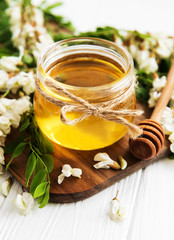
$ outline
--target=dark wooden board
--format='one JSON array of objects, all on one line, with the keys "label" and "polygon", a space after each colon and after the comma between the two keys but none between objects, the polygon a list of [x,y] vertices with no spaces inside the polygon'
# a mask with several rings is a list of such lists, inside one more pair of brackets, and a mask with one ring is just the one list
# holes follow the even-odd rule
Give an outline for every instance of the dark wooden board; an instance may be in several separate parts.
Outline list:
[{"label": "dark wooden board", "polygon": [[[166,140],[163,148],[156,158],[144,161],[140,161],[136,159],[129,153],[128,136],[126,135],[120,140],[114,144],[108,147],[99,150],[91,151],[83,151],[71,150],[54,144],[56,154],[53,154],[54,160],[54,167],[53,171],[50,176],[51,181],[50,196],[50,202],[64,203],[75,202],[89,197],[95,194],[126,177],[140,169],[144,168],[154,162],[166,156],[169,151],[168,147],[168,143]],[[127,160],[128,164],[127,168],[124,170],[102,169],[95,169],[93,166],[96,162],[93,161],[94,155],[99,152],[107,152],[112,159],[116,160],[118,155],[121,155]],[[27,158],[27,154],[25,151],[20,157],[14,159],[10,166],[9,170],[14,177],[25,187],[25,173]],[[58,185],[57,180],[58,176],[61,172],[62,166],[65,164],[69,164],[73,167],[82,168],[82,175],[81,179],[73,177],[66,178],[61,185]],[[144,115],[136,119],[135,123],[136,122],[149,117],[151,113],[147,107],[140,105],[145,111]],[[9,136],[8,141],[10,141],[16,136],[15,132]],[[10,155],[6,155],[6,164],[10,160]]]}]

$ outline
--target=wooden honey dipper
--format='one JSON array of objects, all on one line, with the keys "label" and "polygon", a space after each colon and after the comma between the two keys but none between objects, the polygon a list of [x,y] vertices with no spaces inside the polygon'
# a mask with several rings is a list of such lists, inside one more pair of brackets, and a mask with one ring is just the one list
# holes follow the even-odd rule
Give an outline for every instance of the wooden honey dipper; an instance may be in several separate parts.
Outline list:
[{"label": "wooden honey dipper", "polygon": [[144,160],[147,160],[155,156],[161,149],[164,143],[165,137],[164,131],[163,128],[159,122],[161,118],[162,114],[170,99],[173,91],[174,89],[174,63],[172,63],[172,64],[167,77],[167,82],[161,93],[160,98],[159,98],[151,116],[150,119],[146,119],[142,121],[138,124],[140,128],[144,129],[143,130],[143,134],[134,140],[130,139],[129,143],[130,153],[138,159]]}]

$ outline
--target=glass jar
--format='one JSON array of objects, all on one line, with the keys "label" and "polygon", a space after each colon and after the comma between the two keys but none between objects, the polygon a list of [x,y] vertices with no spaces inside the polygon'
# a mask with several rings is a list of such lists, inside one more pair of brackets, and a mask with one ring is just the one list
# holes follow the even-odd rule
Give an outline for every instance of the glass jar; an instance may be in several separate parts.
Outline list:
[{"label": "glass jar", "polygon": [[[110,41],[94,38],[73,38],[71,39],[63,40],[53,44],[46,48],[38,59],[37,72],[38,83],[42,90],[56,99],[60,99],[66,103],[70,103],[73,101],[56,90],[48,88],[45,83],[46,76],[54,83],[55,81],[62,86],[69,92],[88,101],[89,103],[94,104],[104,103],[110,100],[115,99],[121,96],[125,97],[134,82],[134,70],[132,56],[123,48]],[[46,99],[36,90],[34,100],[34,108],[36,120],[40,129],[51,141],[68,148],[80,150],[90,150],[102,148],[112,144],[124,136],[128,129],[124,125],[103,119],[92,115],[72,126],[64,124],[60,119],[60,107],[51,102]],[[130,109],[135,109],[135,91],[124,101],[119,104],[116,108],[121,109],[125,108]],[[82,112],[71,112],[65,114],[71,120],[81,116]],[[132,117],[126,117],[128,121],[132,121]]]}]

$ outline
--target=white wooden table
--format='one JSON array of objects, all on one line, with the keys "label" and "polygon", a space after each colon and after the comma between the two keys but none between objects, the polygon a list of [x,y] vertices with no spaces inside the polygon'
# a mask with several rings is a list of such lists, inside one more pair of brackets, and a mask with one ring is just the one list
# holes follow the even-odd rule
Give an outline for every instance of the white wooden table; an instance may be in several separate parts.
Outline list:
[{"label": "white wooden table", "polygon": [[[174,240],[174,161],[166,159],[163,160],[135,173],[98,194],[90,198],[80,202],[69,204],[49,204],[42,210],[36,206],[32,212],[26,216],[21,216],[11,203],[18,193],[22,192],[21,186],[15,180],[7,198],[0,196],[0,240],[18,240],[22,239],[27,240],[71,240],[126,240]],[[174,35],[174,0],[168,0],[163,1],[155,0],[128,0],[124,0],[120,1],[116,0],[65,0],[63,6],[58,9],[59,12],[72,20],[76,28],[80,31],[92,30],[97,26],[111,25],[119,28],[132,29],[136,29],[152,31],[164,31]],[[118,223],[111,221],[108,214],[111,201],[118,189],[121,202],[127,210],[128,216],[124,222]],[[0,176],[0,182],[8,176]]]}]

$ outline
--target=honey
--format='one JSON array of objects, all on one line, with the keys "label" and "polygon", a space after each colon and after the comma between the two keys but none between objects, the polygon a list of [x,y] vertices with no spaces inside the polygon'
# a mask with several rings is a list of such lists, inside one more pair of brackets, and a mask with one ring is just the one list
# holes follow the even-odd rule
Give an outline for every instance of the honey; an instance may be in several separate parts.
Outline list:
[{"label": "honey", "polygon": [[[62,99],[66,102],[70,102],[71,100],[57,92],[49,89],[44,85],[44,80],[46,75],[51,77],[53,81],[55,81],[66,87],[73,94],[86,100],[92,104],[103,103],[123,94],[125,94],[131,83],[130,79],[133,75],[132,66],[126,69],[123,55],[119,58],[117,55],[113,57],[110,50],[106,52],[106,48],[110,43],[106,41],[92,38],[83,40],[76,39],[62,41],[45,51],[38,62],[38,75],[39,83],[43,90],[53,97],[58,99]],[[42,132],[52,141],[62,146],[73,149],[82,150],[89,150],[102,148],[112,144],[124,136],[128,129],[123,125],[94,116],[90,116],[74,125],[73,126],[64,124],[60,119],[60,107],[47,100],[37,91],[35,91],[34,106],[36,120]],[[126,101],[116,106],[117,109],[124,108],[131,109],[135,109],[135,94],[133,93]],[[74,119],[82,115],[82,112],[71,112],[66,114],[67,118]],[[132,121],[131,117],[127,117],[128,121]],[[52,58],[48,57],[52,54]]]}]

